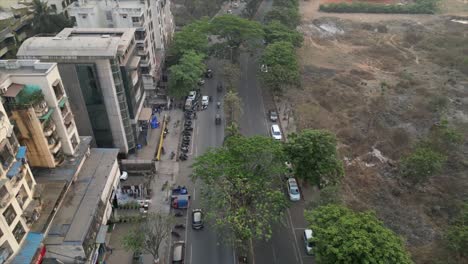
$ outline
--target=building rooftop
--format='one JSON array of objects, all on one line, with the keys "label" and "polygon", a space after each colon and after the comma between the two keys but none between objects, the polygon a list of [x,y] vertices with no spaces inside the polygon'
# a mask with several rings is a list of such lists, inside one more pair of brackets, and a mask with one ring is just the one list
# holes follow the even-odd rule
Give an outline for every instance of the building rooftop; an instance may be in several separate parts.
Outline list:
[{"label": "building rooftop", "polygon": [[52,223],[46,239],[44,240],[44,244],[49,245],[67,243],[83,243],[95,216],[98,212],[99,203],[101,202],[100,197],[106,184],[117,157],[119,149],[100,149],[91,149],[89,157],[84,163],[81,170],[64,199],[63,205],[59,209]]},{"label": "building rooftop", "polygon": [[134,38],[135,28],[66,28],[53,37],[33,37],[26,39],[18,50],[17,57],[22,58],[27,58],[32,56],[37,57],[41,57],[45,59],[59,59],[56,57],[64,57],[61,59],[75,59],[78,57],[105,57],[110,58],[114,57],[118,54],[123,54]]},{"label": "building rooftop", "polygon": [[56,63],[50,62],[41,62],[38,60],[0,60],[0,84],[7,78],[10,76],[21,75],[44,75],[48,73],[55,67],[56,67]]}]

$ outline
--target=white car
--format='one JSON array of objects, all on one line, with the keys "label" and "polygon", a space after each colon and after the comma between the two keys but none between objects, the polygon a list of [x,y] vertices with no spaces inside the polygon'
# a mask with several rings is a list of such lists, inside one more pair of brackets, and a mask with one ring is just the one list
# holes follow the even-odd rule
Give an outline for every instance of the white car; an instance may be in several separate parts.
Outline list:
[{"label": "white car", "polygon": [[128,179],[128,173],[126,171],[122,171],[122,173],[120,177],[120,180],[124,181]]},{"label": "white car", "polygon": [[209,103],[209,96],[202,96],[202,106],[207,107]]},{"label": "white car", "polygon": [[188,99],[191,99],[193,102],[196,98],[196,91],[190,91],[189,94]]},{"label": "white car", "polygon": [[303,237],[305,245],[306,253],[309,255],[313,255],[313,252],[314,242],[310,240],[313,238],[313,231],[310,229],[305,229],[303,235]]},{"label": "white car", "polygon": [[275,124],[271,126],[271,134],[274,139],[278,140],[282,140],[282,136],[281,131],[278,125]]},{"label": "white car", "polygon": [[287,186],[289,198],[292,201],[299,201],[301,198],[300,193],[297,182],[296,181],[294,178],[289,178],[287,181]]}]

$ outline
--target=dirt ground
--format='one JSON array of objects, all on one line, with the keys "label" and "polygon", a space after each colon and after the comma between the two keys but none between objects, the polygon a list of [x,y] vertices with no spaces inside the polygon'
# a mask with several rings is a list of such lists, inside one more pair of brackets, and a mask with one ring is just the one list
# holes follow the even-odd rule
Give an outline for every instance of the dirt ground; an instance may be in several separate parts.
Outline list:
[{"label": "dirt ground", "polygon": [[340,141],[339,151],[345,161],[346,174],[341,192],[345,203],[357,210],[373,209],[386,225],[403,237],[416,263],[448,263],[449,256],[442,245],[443,230],[455,213],[455,207],[462,201],[468,199],[468,143],[462,146],[461,160],[450,162],[444,172],[431,178],[429,182],[418,186],[410,185],[399,177],[397,168],[399,159],[411,150],[413,144],[428,134],[429,130],[443,118],[448,119],[450,123],[465,135],[465,142],[468,142],[468,45],[468,25],[451,21],[452,17],[436,15],[393,15],[329,14],[317,12],[318,1],[302,2],[303,22],[299,29],[304,35],[304,43],[299,52],[303,74],[302,88],[289,90],[284,96],[290,101],[298,128],[328,129],[336,133]]}]

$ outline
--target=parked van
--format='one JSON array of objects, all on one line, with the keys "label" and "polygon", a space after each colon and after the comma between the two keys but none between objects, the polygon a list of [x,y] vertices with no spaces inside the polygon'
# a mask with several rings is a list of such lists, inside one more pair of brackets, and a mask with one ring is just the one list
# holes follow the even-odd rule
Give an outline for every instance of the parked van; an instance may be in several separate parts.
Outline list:
[{"label": "parked van", "polygon": [[193,100],[189,98],[188,97],[185,104],[185,108],[183,109],[187,110],[191,110],[193,105]]},{"label": "parked van", "polygon": [[184,263],[184,250],[185,245],[184,241],[178,241],[174,243],[172,253],[172,263]]}]

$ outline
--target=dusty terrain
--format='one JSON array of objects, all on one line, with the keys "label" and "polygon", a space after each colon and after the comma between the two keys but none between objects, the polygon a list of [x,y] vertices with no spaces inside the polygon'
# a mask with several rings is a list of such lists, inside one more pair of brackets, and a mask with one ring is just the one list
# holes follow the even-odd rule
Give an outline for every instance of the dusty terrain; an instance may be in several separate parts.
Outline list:
[{"label": "dusty terrain", "polygon": [[411,150],[413,144],[428,134],[429,130],[444,117],[465,136],[465,143],[468,138],[468,25],[452,22],[449,16],[409,15],[374,15],[352,14],[332,15],[318,12],[313,9],[315,2],[304,2],[302,7],[303,23],[299,30],[304,33],[305,41],[299,52],[303,74],[303,88],[286,91],[285,99],[289,100],[299,129],[307,128],[328,129],[336,133],[340,141],[339,151],[345,161],[346,175],[341,192],[344,202],[356,210],[374,209],[385,224],[403,237],[416,263],[450,263],[441,238],[445,227],[455,213],[456,206],[463,200],[468,201],[468,147],[466,142],[456,160],[450,160],[444,172],[431,178],[429,182],[418,186],[411,185],[401,178],[397,169],[399,159]]}]

